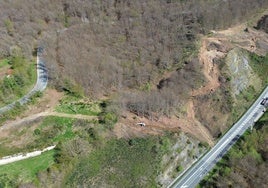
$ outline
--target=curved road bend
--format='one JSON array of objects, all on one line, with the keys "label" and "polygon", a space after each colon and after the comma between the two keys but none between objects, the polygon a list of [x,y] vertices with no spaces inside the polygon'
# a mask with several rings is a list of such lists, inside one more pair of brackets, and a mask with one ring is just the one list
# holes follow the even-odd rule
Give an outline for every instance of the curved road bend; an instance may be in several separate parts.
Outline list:
[{"label": "curved road bend", "polygon": [[264,98],[268,97],[268,85],[259,97],[243,116],[239,120],[238,122],[234,124],[232,128],[220,139],[216,145],[197,162],[183,174],[175,179],[167,188],[194,188],[208,173],[223,156],[234,144],[239,138],[249,127],[253,126],[256,121],[263,115],[266,110],[264,106],[260,104],[263,99]]},{"label": "curved road bend", "polygon": [[43,91],[46,87],[48,82],[48,79],[47,70],[45,66],[45,61],[44,61],[42,56],[43,54],[43,48],[39,47],[37,51],[37,80],[35,85],[33,89],[27,94],[18,100],[1,108],[0,109],[0,114],[1,114],[9,110],[14,107],[17,102],[22,105],[26,103],[31,99],[29,98],[35,94],[35,93],[39,91]]}]

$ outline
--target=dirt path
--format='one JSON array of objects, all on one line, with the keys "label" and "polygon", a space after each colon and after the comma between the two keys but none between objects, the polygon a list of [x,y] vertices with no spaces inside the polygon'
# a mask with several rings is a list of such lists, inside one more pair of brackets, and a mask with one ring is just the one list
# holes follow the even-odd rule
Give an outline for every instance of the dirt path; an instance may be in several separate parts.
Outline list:
[{"label": "dirt path", "polygon": [[[210,146],[214,145],[213,138],[208,129],[201,124],[198,120],[195,115],[194,103],[192,98],[190,98],[186,105],[186,114],[179,117],[162,117],[157,121],[151,121],[145,118],[138,117],[133,114],[128,114],[125,119],[120,120],[120,121],[115,128],[115,134],[119,137],[142,136],[146,134],[161,134],[162,132],[167,130],[172,131],[176,131],[180,130],[184,132],[189,133],[198,139],[207,142]],[[199,60],[203,67],[203,73],[207,81],[205,85],[199,89],[195,90],[190,93],[193,96],[203,95],[208,94],[216,90],[220,85],[218,78],[220,74],[217,65],[213,61],[214,58],[220,58],[224,56],[224,53],[213,49],[208,50],[209,43],[213,41],[215,43],[219,44],[222,42],[218,40],[220,39],[208,38],[203,37],[202,42],[199,54]],[[142,127],[136,126],[137,122],[146,122],[146,127]],[[132,117],[135,116],[135,119]]]},{"label": "dirt path", "polygon": [[[161,134],[164,130],[175,131],[181,130],[194,136],[200,140],[205,141],[211,145],[215,144],[214,143],[213,137],[210,132],[197,118],[194,104],[197,96],[207,95],[213,93],[220,87],[220,83],[219,79],[220,73],[217,62],[215,60],[223,58],[227,54],[229,50],[235,47],[243,48],[261,55],[266,54],[268,51],[264,51],[258,47],[257,42],[267,44],[268,42],[268,34],[248,28],[248,32],[245,32],[246,25],[241,24],[241,25],[221,31],[214,31],[212,36],[204,36],[201,40],[201,44],[199,52],[199,61],[202,66],[202,71],[205,78],[206,82],[203,86],[189,93],[192,97],[185,103],[185,113],[178,116],[181,117],[162,117],[157,121],[151,121],[145,118],[138,117],[134,114],[127,114],[124,119],[120,119],[119,123],[115,127],[115,134],[120,137],[143,136],[147,134]],[[145,122],[147,127],[140,127],[136,125],[139,122]],[[208,113],[215,113],[211,110],[204,110]],[[226,123],[227,118],[223,117],[222,121]],[[165,77],[170,76],[170,73],[166,73]]]},{"label": "dirt path", "polygon": [[46,148],[42,150],[31,152],[24,154],[18,154],[10,156],[2,157],[4,158],[0,159],[0,166],[3,165],[4,165],[18,161],[34,157],[41,155],[43,152],[51,150],[55,148],[57,146],[53,145],[55,146],[51,146]]},{"label": "dirt path", "polygon": [[88,120],[92,120],[96,119],[97,121],[98,117],[97,116],[93,116],[80,114],[72,114],[62,113],[51,111],[46,111],[44,112],[43,112],[31,115],[24,118],[18,120],[10,121],[6,123],[2,126],[0,127],[0,131],[3,130],[11,129],[35,120],[42,117],[51,116],[63,117],[70,118],[81,119]]},{"label": "dirt path", "polygon": [[80,119],[89,120],[98,119],[98,116],[85,115],[81,114],[72,114],[62,113],[56,112],[52,111],[54,112],[49,112],[44,115],[47,116],[51,116],[64,117],[69,118]]},{"label": "dirt path", "polygon": [[[191,92],[192,97],[203,95],[206,95],[212,93],[220,87],[219,77],[220,75],[219,69],[215,59],[221,59],[226,55],[229,50],[235,47],[243,48],[249,51],[254,52],[260,55],[267,54],[259,47],[258,49],[257,41],[267,43],[267,34],[261,31],[257,31],[253,29],[249,28],[246,33],[244,29],[248,27],[244,24],[239,25],[225,30],[214,32],[213,37],[203,37],[201,40],[201,45],[199,53],[199,61],[203,67],[203,74],[205,77],[207,82],[204,86]],[[210,144],[213,138],[207,128],[200,123],[195,116],[195,112],[193,103],[194,99],[190,99],[187,106],[187,113],[188,119],[196,125],[197,129],[196,131],[200,133]]]},{"label": "dirt path", "polygon": [[217,49],[212,50],[208,50],[208,46],[210,42],[213,42],[220,45],[220,41],[218,39],[212,38],[202,38],[202,43],[199,54],[199,61],[203,66],[203,73],[207,81],[206,85],[196,90],[192,91],[192,96],[203,95],[207,94],[216,90],[220,85],[218,78],[219,77],[219,73],[218,66],[212,61],[216,58],[220,58],[226,55],[222,52],[215,50]]},{"label": "dirt path", "polygon": [[[220,74],[219,71],[218,66],[215,64],[214,59],[217,58],[222,58],[226,54],[216,49],[208,49],[208,45],[212,42],[218,45],[221,45],[221,41],[219,39],[215,38],[207,38],[203,37],[201,41],[202,42],[199,54],[199,62],[202,64],[203,68],[203,73],[206,79],[206,85],[205,85],[198,89],[192,91],[190,95],[194,97],[200,95],[204,95],[209,94],[215,91],[220,85],[220,83],[218,79]],[[192,128],[191,133],[201,139],[207,141],[210,146],[214,144],[212,135],[211,134],[206,127],[204,127],[196,117],[195,114],[193,99],[191,98],[188,102],[186,106],[187,108],[187,120],[191,123]]]}]

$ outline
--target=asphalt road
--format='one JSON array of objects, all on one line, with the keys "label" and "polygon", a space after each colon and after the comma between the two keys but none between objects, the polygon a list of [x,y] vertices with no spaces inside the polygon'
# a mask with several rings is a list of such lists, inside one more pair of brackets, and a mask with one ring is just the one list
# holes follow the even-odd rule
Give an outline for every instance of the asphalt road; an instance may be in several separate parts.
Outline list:
[{"label": "asphalt road", "polygon": [[172,188],[194,188],[207,174],[223,156],[234,144],[245,131],[251,126],[253,126],[256,121],[263,115],[265,110],[266,110],[264,106],[260,104],[263,98],[268,97],[268,85],[260,96],[248,110],[232,128],[219,140],[217,144],[190,168],[181,176],[179,176],[167,187]]},{"label": "asphalt road", "polygon": [[1,108],[0,109],[0,114],[1,114],[11,109],[12,108],[18,103],[22,105],[26,103],[31,99],[29,98],[35,94],[35,93],[39,91],[43,91],[46,87],[48,82],[48,77],[47,70],[45,66],[45,61],[44,61],[42,56],[43,54],[43,50],[40,46],[37,51],[37,80],[35,85],[33,89],[27,94],[18,100]]}]

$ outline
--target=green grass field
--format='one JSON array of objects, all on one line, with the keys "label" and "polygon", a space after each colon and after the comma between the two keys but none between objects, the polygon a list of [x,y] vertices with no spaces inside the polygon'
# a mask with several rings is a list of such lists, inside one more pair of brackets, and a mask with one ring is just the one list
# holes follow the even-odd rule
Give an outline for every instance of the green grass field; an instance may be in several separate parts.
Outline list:
[{"label": "green grass field", "polygon": [[34,148],[38,148],[47,147],[47,146],[56,144],[59,142],[64,142],[68,140],[72,139],[76,136],[74,130],[73,132],[73,127],[76,125],[77,119],[66,118],[53,116],[49,116],[45,118],[44,118],[41,124],[34,130],[33,131],[33,139],[32,143],[29,144],[27,148],[31,149]]},{"label": "green grass field", "polygon": [[[39,125],[34,129],[30,129],[32,128],[26,126],[25,128],[13,133],[10,137],[6,137],[0,140],[1,145],[0,146],[0,157],[11,155],[18,153],[23,152],[23,153],[31,151],[37,148],[44,148],[56,144],[60,142],[65,142],[72,139],[76,137],[76,131],[74,131],[74,127],[77,128],[80,126],[86,125],[89,122],[85,120],[80,120],[68,118],[58,117],[52,116],[48,116],[38,123]],[[10,146],[14,139],[21,140],[27,140],[25,144],[23,144],[19,147],[14,147],[16,146],[10,147]]]},{"label": "green grass field", "polygon": [[9,65],[9,60],[7,59],[3,59],[1,60],[0,61],[0,68],[6,67],[11,65]]},{"label": "green grass field", "polygon": [[0,167],[0,187],[18,187],[17,183],[20,182],[25,182],[23,183],[29,182],[33,182],[37,183],[37,176],[38,172],[46,170],[46,169],[54,163],[54,150],[51,150],[46,152],[42,153],[42,155],[35,157],[16,162],[9,164],[1,166]]},{"label": "green grass field", "polygon": [[64,99],[61,100],[60,104],[56,107],[56,111],[59,112],[73,114],[79,114],[96,116],[100,114],[102,110],[101,109],[100,104],[99,102],[95,102],[89,103],[79,102],[79,98],[67,95]]},{"label": "green grass field", "polygon": [[71,173],[66,184],[67,187],[80,187],[85,181],[88,186],[94,182],[97,187],[103,187],[102,183],[104,182],[109,185],[113,185],[116,187],[156,187],[155,177],[160,167],[161,158],[165,152],[163,146],[164,145],[162,139],[155,137],[150,137],[148,138],[136,138],[131,140],[119,139],[120,140],[114,139],[108,140],[102,148],[96,148],[90,155],[85,157],[80,160]]},{"label": "green grass field", "polygon": [[[41,121],[36,129],[24,129],[17,133],[16,138],[20,139],[27,136],[32,135],[31,141],[22,148],[9,148],[9,142],[5,141],[6,145],[1,144],[0,151],[4,153],[9,151],[8,155],[21,152],[27,152],[31,151],[36,148],[43,148],[55,144],[68,142],[76,137],[76,133],[73,128],[76,127],[87,125],[88,121],[68,118],[58,117],[52,116],[48,116]],[[44,153],[40,156],[6,165],[0,167],[0,188],[5,187],[18,187],[18,184],[33,183],[37,185],[39,182],[37,178],[38,172],[46,170],[50,166],[54,163],[54,157],[55,151],[53,150]],[[10,141],[12,142],[13,137]]]}]

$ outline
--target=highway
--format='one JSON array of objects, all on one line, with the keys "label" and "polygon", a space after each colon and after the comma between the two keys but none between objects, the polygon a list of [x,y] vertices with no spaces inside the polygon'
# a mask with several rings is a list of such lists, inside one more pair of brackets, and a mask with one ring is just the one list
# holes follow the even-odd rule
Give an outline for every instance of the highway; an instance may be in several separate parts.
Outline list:
[{"label": "highway", "polygon": [[37,92],[42,91],[46,88],[48,81],[48,77],[47,70],[45,66],[45,62],[43,59],[43,48],[39,47],[37,51],[37,78],[36,83],[32,90],[27,94],[18,100],[1,108],[0,109],[0,114],[1,114],[11,109],[12,108],[18,103],[22,105],[26,103],[30,100],[30,97],[34,95]]},{"label": "highway", "polygon": [[220,139],[216,145],[199,160],[195,163],[183,174],[175,179],[167,188],[194,188],[207,174],[223,156],[234,144],[245,131],[249,128],[254,125],[254,123],[265,113],[266,109],[261,103],[264,98],[268,97],[268,85],[259,97],[243,116],[239,120],[238,122],[234,124],[232,128]]}]

